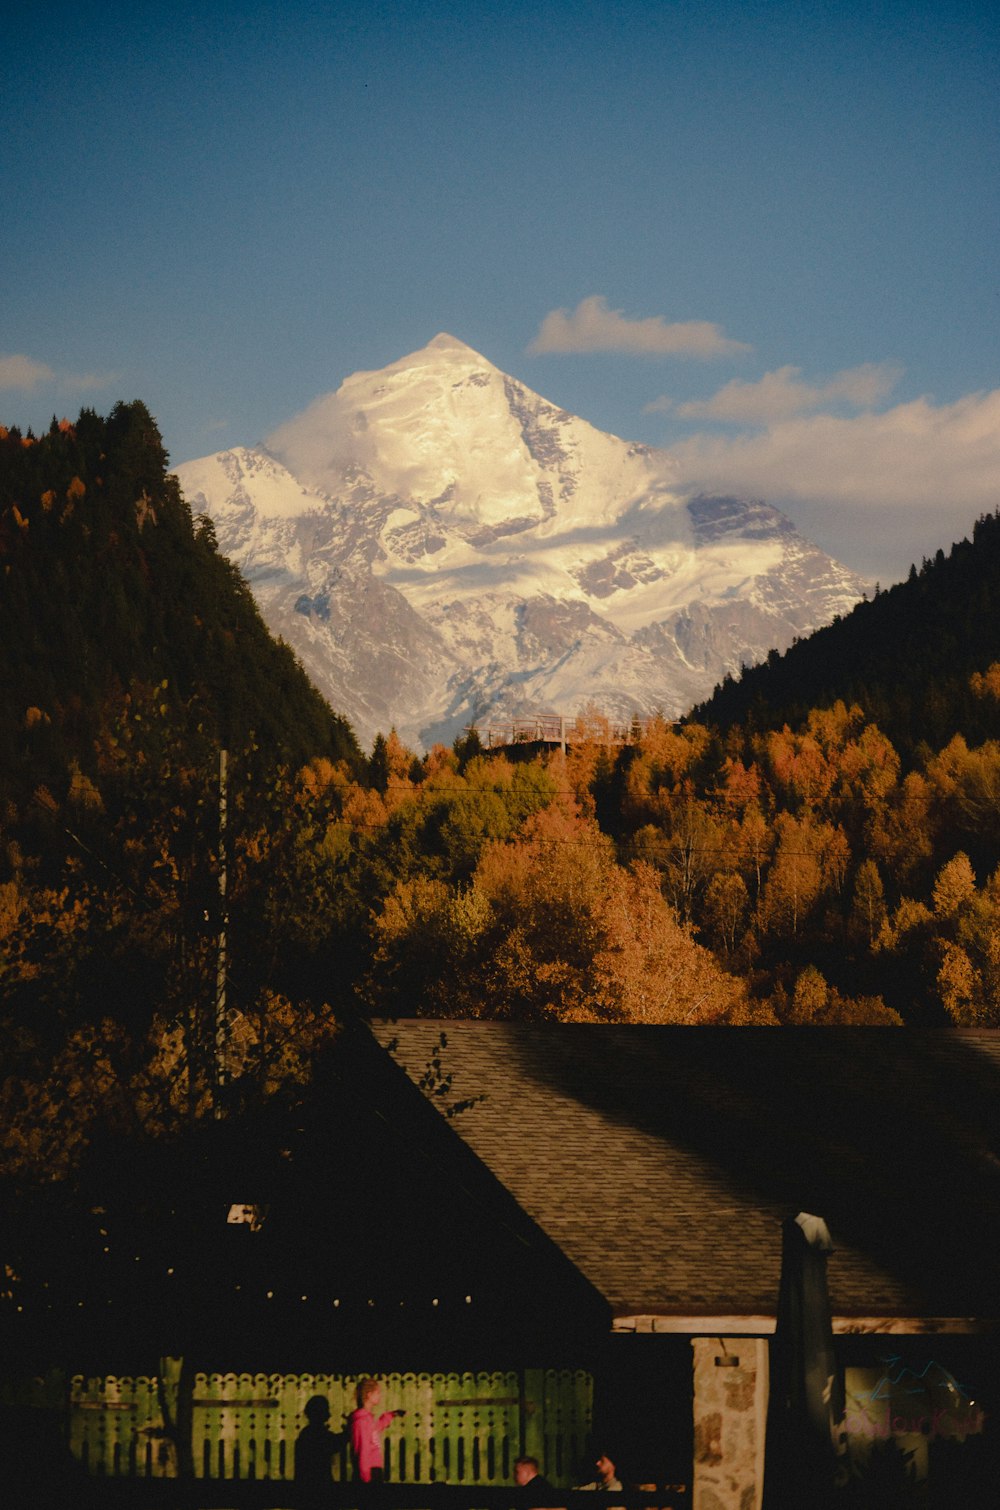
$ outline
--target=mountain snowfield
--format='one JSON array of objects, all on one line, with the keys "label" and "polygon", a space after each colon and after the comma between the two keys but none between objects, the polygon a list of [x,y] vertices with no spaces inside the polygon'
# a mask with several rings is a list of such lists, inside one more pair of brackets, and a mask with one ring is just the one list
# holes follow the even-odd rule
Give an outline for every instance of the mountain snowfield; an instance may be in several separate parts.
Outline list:
[{"label": "mountain snowfield", "polygon": [[800,536],[780,512],[750,499],[692,496],[679,487],[670,453],[619,439],[556,407],[449,335],[440,334],[422,349],[378,371],[356,373],[252,449],[237,447],[176,468],[188,503],[214,521],[220,549],[242,568],[270,629],[290,643],[331,705],[350,719],[363,744],[392,727],[417,748],[451,740],[464,729],[542,712],[571,716],[590,702],[615,718],[684,712],[723,678],[849,610],[862,594],[864,582]]}]

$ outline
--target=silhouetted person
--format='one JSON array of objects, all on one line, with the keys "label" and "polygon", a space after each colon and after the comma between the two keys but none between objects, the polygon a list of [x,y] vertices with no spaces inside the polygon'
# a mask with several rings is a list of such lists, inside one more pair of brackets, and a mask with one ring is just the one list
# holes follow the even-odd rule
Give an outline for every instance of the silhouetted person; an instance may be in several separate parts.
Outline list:
[{"label": "silhouetted person", "polygon": [[551,1484],[540,1474],[538,1460],[531,1456],[521,1456],[514,1461],[514,1477],[517,1485],[529,1492],[521,1499],[520,1504],[530,1510],[554,1505],[558,1495]]},{"label": "silhouetted person", "polygon": [[330,1408],[327,1398],[322,1395],[314,1395],[305,1403],[304,1412],[308,1423],[299,1434],[295,1447],[295,1480],[298,1502],[303,1507],[322,1506],[330,1496],[325,1494],[332,1482],[331,1471],[333,1460],[344,1442],[344,1434],[333,1433],[329,1428]]}]

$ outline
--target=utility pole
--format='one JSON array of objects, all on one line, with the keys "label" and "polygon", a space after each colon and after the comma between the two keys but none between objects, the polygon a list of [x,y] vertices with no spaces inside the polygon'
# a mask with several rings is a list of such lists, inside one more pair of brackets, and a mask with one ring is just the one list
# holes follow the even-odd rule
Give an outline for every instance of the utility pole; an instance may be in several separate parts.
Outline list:
[{"label": "utility pole", "polygon": [[219,894],[220,917],[217,953],[213,1046],[213,1085],[212,1092],[215,1117],[221,1116],[222,1111],[220,1094],[224,1080],[223,1059],[225,1050],[226,1006],[227,908],[227,775],[228,753],[223,747],[220,751],[219,764]]}]

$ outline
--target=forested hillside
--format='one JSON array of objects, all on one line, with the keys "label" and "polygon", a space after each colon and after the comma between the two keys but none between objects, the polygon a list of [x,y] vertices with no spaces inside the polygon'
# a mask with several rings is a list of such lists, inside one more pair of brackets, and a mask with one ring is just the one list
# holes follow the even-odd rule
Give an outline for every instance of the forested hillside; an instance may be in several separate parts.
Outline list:
[{"label": "forested hillside", "polygon": [[0,624],[4,643],[0,740],[0,1116],[8,1130],[1,1170],[46,1178],[70,1168],[100,1133],[162,1135],[204,1117],[297,1095],[344,1014],[512,1017],[535,1020],[758,1024],[1000,1024],[1000,649],[996,631],[1000,521],[981,520],[973,540],[719,695],[683,725],[638,722],[623,742],[597,708],[576,721],[566,751],[482,750],[476,732],[418,758],[391,731],[362,759],[350,731],[315,694],[287,649],[268,639],[245,585],[180,497],[149,413],[139,403],[53,427],[41,440],[9,431],[0,437]]},{"label": "forested hillside", "polygon": [[0,427],[0,638],[5,649],[0,667],[0,790],[18,802],[42,783],[56,790],[70,768],[92,776],[114,728],[125,718],[134,725],[154,707],[175,738],[197,736],[236,747],[253,737],[292,761],[320,751],[356,760],[354,736],[312,687],[287,647],[272,640],[239,573],[217,552],[210,522],[193,520],[172,476],[156,425],[142,403],[119,404],[107,419],[85,410],[75,424],[55,422],[42,438]]},{"label": "forested hillside", "polygon": [[[226,903],[221,823],[223,794],[237,844],[249,826],[271,827],[264,815],[280,809],[290,772],[312,757],[332,758],[354,774],[364,766],[350,727],[319,697],[287,646],[272,640],[239,573],[218,553],[210,524],[191,518],[148,410],[139,403],[119,404],[107,418],[85,410],[74,424],[54,421],[44,437],[0,427],[0,988],[5,1126],[17,1131],[28,1102],[53,1158],[74,1140],[60,1107],[122,1096],[122,1087],[158,1068],[162,1084],[177,1083],[178,1053],[196,1067],[174,1099],[190,1109],[202,1101]],[[267,1002],[267,964],[259,951],[232,965],[247,1003]],[[227,749],[233,772],[232,790],[220,790],[221,750]],[[225,1002],[238,996],[225,971]]]},{"label": "forested hillside", "polygon": [[745,668],[738,680],[728,677],[712,698],[692,711],[694,719],[725,728],[738,724],[758,730],[803,722],[812,708],[830,707],[837,700],[859,707],[892,741],[905,760],[922,744],[937,749],[958,732],[972,742],[1000,735],[1000,716],[995,701],[978,696],[971,679],[1000,657],[1000,514],[980,517],[971,536],[910,571],[908,580],[857,605],[851,613],[757,666]]}]

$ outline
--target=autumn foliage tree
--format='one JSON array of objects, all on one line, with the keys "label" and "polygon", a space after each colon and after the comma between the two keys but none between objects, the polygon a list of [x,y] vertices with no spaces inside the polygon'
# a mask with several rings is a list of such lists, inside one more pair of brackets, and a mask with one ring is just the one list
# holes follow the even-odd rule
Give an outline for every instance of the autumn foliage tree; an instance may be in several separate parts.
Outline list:
[{"label": "autumn foliage tree", "polygon": [[[210,1107],[221,936],[225,935],[225,1034],[233,1099],[295,1086],[337,1015],[353,1010],[575,1021],[682,1022],[997,1022],[1000,997],[997,956],[1000,837],[1000,670],[989,656],[938,683],[917,736],[895,691],[815,698],[804,681],[780,708],[759,699],[745,717],[636,720],[623,732],[598,708],[583,709],[563,751],[486,751],[472,734],[421,754],[389,729],[366,759],[282,646],[266,635],[245,582],[219,554],[210,522],[191,518],[145,406],[120,404],[106,420],[88,411],[39,438],[0,433],[0,634],[19,649],[0,684],[0,989],[7,1056],[3,1094],[37,1144],[41,1106],[67,1108],[58,1085],[93,1088],[79,1126],[130,1117],[160,1128]],[[991,523],[951,570],[969,603],[991,601],[972,570],[984,552],[1000,574],[1000,523]],[[894,601],[933,611],[958,603],[936,565]],[[229,750],[228,831],[220,836],[219,747]],[[925,628],[913,608],[905,635]],[[869,606],[869,625],[890,611]]]},{"label": "autumn foliage tree", "polygon": [[420,878],[397,884],[375,922],[376,946],[366,988],[369,999],[396,1011],[415,1010],[444,1015],[571,1021],[691,1022],[733,1020],[746,1011],[741,988],[692,937],[663,898],[655,870],[641,863],[627,869],[616,862],[612,842],[567,799],[531,815],[511,841],[489,841],[466,888]]}]

